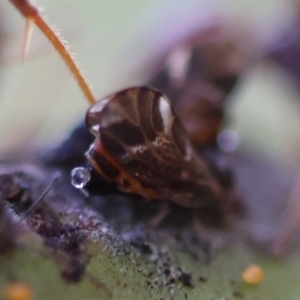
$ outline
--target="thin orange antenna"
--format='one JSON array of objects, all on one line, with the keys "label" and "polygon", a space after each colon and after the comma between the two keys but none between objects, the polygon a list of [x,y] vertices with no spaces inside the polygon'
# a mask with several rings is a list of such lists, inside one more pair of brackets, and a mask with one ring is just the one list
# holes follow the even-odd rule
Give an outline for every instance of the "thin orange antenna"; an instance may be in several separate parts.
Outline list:
[{"label": "thin orange antenna", "polygon": [[[35,23],[37,27],[41,30],[51,43],[64,61],[75,78],[79,86],[83,92],[90,104],[94,104],[96,101],[94,96],[88,84],[74,60],[64,44],[57,35],[45,21],[40,15],[38,9],[34,6],[27,0],[9,0],[16,8],[25,18],[28,24],[31,21]],[[25,35],[25,44],[27,48],[26,41],[27,37]],[[27,51],[24,48],[23,51]]]}]

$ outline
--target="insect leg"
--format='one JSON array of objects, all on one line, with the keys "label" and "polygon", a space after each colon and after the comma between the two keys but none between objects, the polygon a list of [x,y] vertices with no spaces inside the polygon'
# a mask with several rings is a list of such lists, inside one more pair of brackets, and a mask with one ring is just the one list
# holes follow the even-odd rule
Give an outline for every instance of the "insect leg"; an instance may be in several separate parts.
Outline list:
[{"label": "insect leg", "polygon": [[147,225],[147,228],[150,230],[155,228],[159,226],[159,225],[166,217],[170,212],[170,205],[167,203],[163,203],[160,208],[158,212],[151,218]]},{"label": "insect leg", "polygon": [[193,225],[198,241],[201,246],[201,251],[197,254],[207,263],[211,262],[211,257],[212,251],[211,242],[206,233],[205,228],[199,219],[199,217],[197,213],[197,211],[192,211],[191,214]]}]

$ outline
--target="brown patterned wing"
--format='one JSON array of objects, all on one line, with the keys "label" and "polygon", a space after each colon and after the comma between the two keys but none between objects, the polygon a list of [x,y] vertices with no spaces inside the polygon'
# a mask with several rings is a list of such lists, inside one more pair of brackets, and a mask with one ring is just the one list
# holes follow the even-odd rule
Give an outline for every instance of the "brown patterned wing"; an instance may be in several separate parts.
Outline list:
[{"label": "brown patterned wing", "polygon": [[219,199],[222,193],[221,189],[215,181],[207,164],[201,159],[196,156],[186,131],[170,105],[170,101],[162,94],[154,89],[146,87],[132,87],[101,100],[89,109],[86,116],[86,124],[96,138],[86,155],[93,168],[105,179],[116,182],[121,191],[139,194],[148,199],[157,199],[165,201],[171,201],[188,208],[201,207]]}]

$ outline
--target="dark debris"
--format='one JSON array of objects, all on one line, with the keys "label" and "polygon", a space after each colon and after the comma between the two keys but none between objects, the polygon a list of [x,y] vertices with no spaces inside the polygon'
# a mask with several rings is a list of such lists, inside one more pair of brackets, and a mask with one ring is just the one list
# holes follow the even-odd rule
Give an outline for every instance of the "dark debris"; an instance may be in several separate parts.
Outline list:
[{"label": "dark debris", "polygon": [[130,245],[137,249],[143,254],[152,254],[152,250],[150,246],[144,241],[142,237],[138,237],[136,238],[130,242]]},{"label": "dark debris", "polygon": [[181,273],[178,278],[178,279],[184,286],[192,288],[194,287],[194,285],[192,281],[192,275],[189,273],[188,273],[181,271]]},{"label": "dark debris", "polygon": [[242,299],[244,296],[242,292],[238,291],[233,291],[233,295],[234,297]]},{"label": "dark debris", "polygon": [[198,277],[199,282],[204,283],[208,282],[209,279],[205,277],[200,276],[199,279]]}]

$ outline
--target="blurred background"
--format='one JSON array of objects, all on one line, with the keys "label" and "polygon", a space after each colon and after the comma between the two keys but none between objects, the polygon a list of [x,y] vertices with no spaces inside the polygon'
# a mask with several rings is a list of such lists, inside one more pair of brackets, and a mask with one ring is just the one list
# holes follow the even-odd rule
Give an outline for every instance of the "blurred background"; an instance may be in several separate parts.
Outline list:
[{"label": "blurred background", "polygon": [[[69,43],[93,89],[95,95],[100,98],[124,87],[147,82],[152,67],[167,50],[180,39],[196,29],[202,28],[221,20],[229,25],[235,31],[246,40],[250,37],[249,46],[254,54],[253,61],[239,86],[232,96],[233,100],[226,109],[230,115],[228,127],[238,132],[240,146],[288,166],[300,167],[300,101],[299,90],[292,76],[272,59],[261,59],[271,48],[278,47],[277,42],[297,22],[299,4],[295,1],[279,0],[221,0],[217,1],[197,0],[174,1],[168,0],[122,0],[92,0],[88,1],[70,0],[40,0],[35,4],[42,9],[49,23],[55,25]],[[0,158],[8,157],[17,158],[20,153],[34,149],[48,149],[60,143],[76,125],[84,119],[88,104],[66,67],[48,42],[38,29],[34,32],[26,61],[21,64],[21,52],[24,24],[24,19],[7,0],[1,0],[0,5]]]}]

